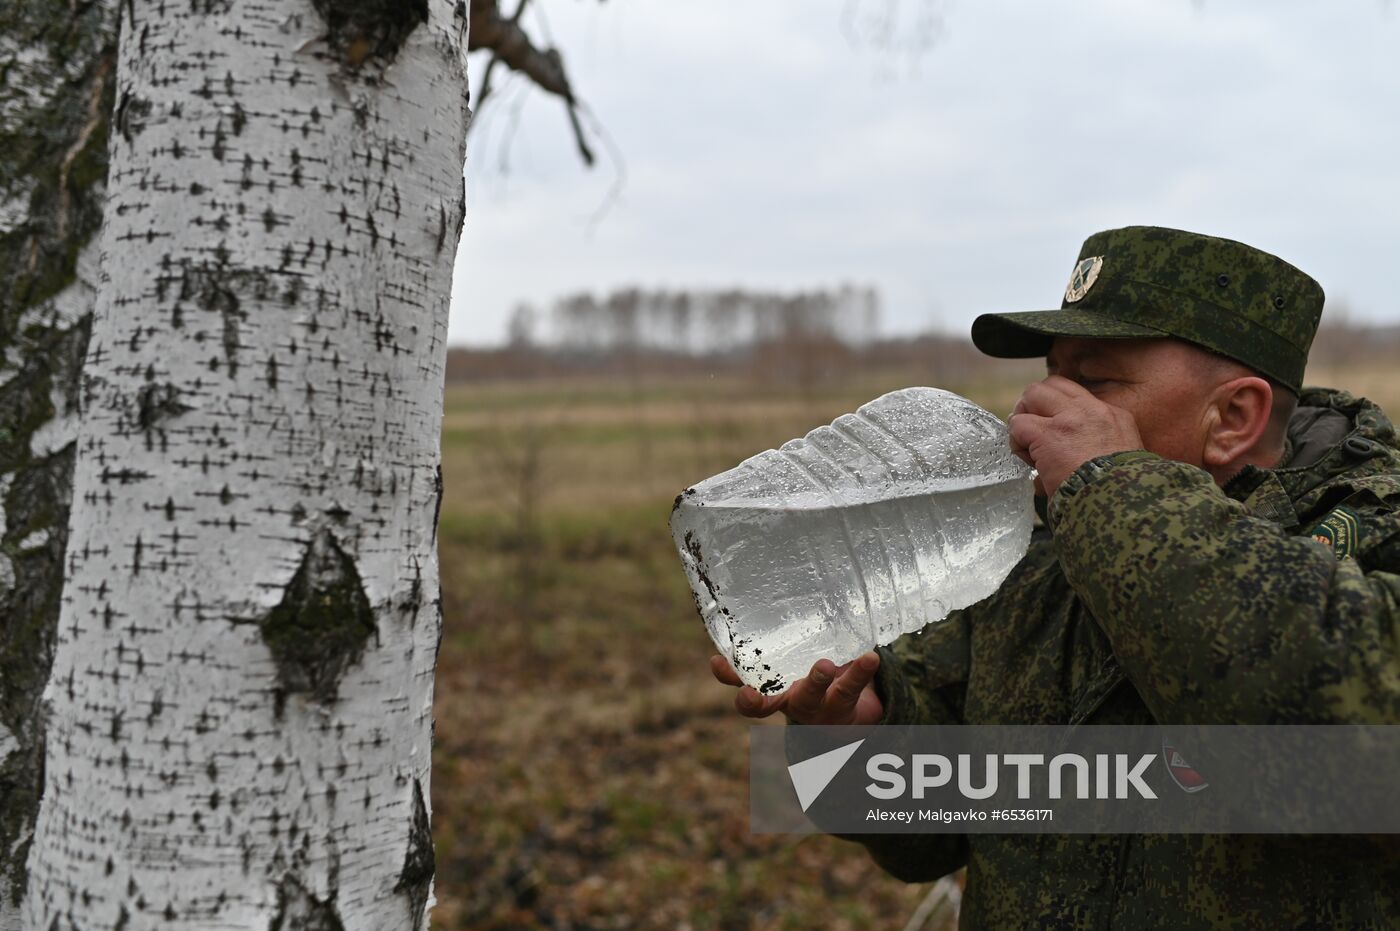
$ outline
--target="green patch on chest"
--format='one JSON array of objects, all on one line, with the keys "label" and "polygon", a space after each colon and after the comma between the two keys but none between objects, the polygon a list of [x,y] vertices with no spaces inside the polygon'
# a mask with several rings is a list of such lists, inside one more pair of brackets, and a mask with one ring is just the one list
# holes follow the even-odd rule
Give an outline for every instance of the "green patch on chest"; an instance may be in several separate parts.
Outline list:
[{"label": "green patch on chest", "polygon": [[1330,546],[1338,560],[1354,555],[1358,549],[1360,528],[1359,520],[1355,512],[1345,507],[1338,507],[1329,512],[1321,521],[1305,532],[1305,535],[1316,541]]}]

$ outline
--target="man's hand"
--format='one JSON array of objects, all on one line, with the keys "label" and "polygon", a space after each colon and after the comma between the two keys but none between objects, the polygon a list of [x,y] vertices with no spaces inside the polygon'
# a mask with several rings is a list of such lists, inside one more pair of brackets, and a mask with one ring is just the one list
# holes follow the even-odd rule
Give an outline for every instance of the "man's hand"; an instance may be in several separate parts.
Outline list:
[{"label": "man's hand", "polygon": [[1012,451],[1038,471],[1037,492],[1052,498],[1061,483],[1083,463],[1098,456],[1142,448],[1142,440],[1132,413],[1100,401],[1081,385],[1062,376],[1052,375],[1027,387],[1014,409],[1009,420]]},{"label": "man's hand", "polygon": [[806,677],[795,681],[781,696],[765,697],[752,687],[744,685],[725,657],[718,654],[711,657],[710,666],[715,678],[723,684],[740,687],[735,699],[736,709],[745,717],[764,718],[781,709],[790,723],[843,725],[850,724],[876,724],[883,716],[883,709],[872,683],[879,664],[879,655],[871,651],[839,667],[827,659],[818,660]]}]

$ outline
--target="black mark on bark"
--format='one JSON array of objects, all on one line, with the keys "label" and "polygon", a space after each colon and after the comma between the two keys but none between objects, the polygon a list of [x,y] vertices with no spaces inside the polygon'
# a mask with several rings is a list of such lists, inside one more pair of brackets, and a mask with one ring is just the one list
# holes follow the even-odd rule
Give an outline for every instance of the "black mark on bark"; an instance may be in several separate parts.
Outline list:
[{"label": "black mark on bark", "polygon": [[151,110],[151,102],[123,90],[115,115],[115,121],[118,129],[123,138],[129,145],[135,138],[145,128],[146,120]]},{"label": "black mark on bark", "polygon": [[277,896],[277,909],[267,931],[344,931],[344,926],[332,902],[317,898],[293,876],[286,874],[279,885]]},{"label": "black mark on bark", "polygon": [[193,409],[181,401],[179,389],[174,384],[162,384],[148,383],[141,388],[138,395],[137,412],[137,426],[144,435],[148,449],[152,447],[153,431],[163,431],[160,425],[165,421]]},{"label": "black mark on bark", "polygon": [[180,300],[192,300],[203,310],[220,314],[222,326],[222,345],[224,358],[230,377],[236,377],[239,365],[238,354],[241,347],[240,326],[247,316],[247,311],[243,310],[238,293],[239,288],[250,288],[256,293],[266,288],[265,278],[254,272],[227,268],[226,255],[220,249],[219,258],[216,262],[201,264],[185,263],[180,280]]},{"label": "black mark on bark", "polygon": [[286,693],[303,692],[326,704],[335,701],[338,683],[345,670],[358,661],[369,638],[377,633],[375,618],[353,559],[340,546],[330,529],[322,526],[307,545],[301,564],[284,592],[282,600],[260,623],[262,635],[277,663],[279,692],[276,711],[280,717]]},{"label": "black mark on bark", "polygon": [[440,520],[442,503],[444,492],[444,485],[441,465],[439,464],[435,470],[434,483],[435,505],[433,529],[433,539],[435,543],[438,536],[438,531]]},{"label": "black mark on bark", "polygon": [[429,890],[435,871],[435,859],[426,804],[419,780],[415,779],[413,804],[405,862],[394,892],[406,894],[413,930],[421,931]]},{"label": "black mark on bark", "polygon": [[412,623],[416,624],[419,610],[422,606],[424,589],[422,571],[417,559],[414,557],[414,573],[408,592],[399,604],[399,609],[409,616]]},{"label": "black mark on bark", "polygon": [[392,62],[409,34],[428,19],[428,0],[312,0],[312,4],[328,26],[328,43],[349,68],[358,68],[369,59],[376,59],[385,64]]}]

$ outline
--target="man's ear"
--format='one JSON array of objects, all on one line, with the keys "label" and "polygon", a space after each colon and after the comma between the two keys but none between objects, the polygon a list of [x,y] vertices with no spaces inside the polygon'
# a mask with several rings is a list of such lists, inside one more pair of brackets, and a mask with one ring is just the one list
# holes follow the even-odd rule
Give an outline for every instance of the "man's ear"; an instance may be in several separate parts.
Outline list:
[{"label": "man's ear", "polygon": [[1255,450],[1270,422],[1273,397],[1272,388],[1265,379],[1255,376],[1243,376],[1224,383],[1215,389],[1209,403],[1203,452],[1203,462],[1208,469],[1233,467]]}]

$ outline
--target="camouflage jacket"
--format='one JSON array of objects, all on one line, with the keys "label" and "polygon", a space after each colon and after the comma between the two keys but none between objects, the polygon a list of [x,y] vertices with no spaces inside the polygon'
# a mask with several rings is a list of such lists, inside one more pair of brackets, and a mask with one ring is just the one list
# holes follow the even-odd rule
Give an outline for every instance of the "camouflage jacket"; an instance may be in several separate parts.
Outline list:
[{"label": "camouflage jacket", "polygon": [[[1305,389],[1291,426],[1284,465],[1270,471],[1249,467],[1222,489],[1203,470],[1138,451],[1090,461],[1066,481],[1051,504],[1049,532],[1037,531],[1027,555],[995,595],[885,649],[877,683],[889,723],[1048,724],[1087,723],[1400,723],[1400,457],[1393,425],[1374,404],[1335,390]],[[930,880],[967,865],[963,928],[1400,928],[1400,845],[1363,837],[1234,835],[1046,835],[867,835],[856,837],[888,872],[910,881]]]}]

